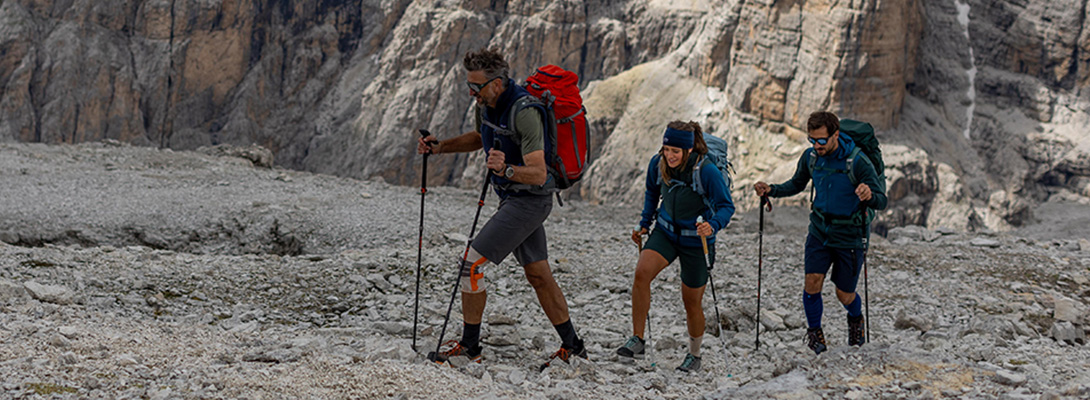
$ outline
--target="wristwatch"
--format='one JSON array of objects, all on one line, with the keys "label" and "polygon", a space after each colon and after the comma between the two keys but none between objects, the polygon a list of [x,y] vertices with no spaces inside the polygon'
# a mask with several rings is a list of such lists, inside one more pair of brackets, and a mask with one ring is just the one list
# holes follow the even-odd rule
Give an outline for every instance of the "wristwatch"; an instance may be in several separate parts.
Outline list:
[{"label": "wristwatch", "polygon": [[512,165],[507,165],[505,170],[504,171],[504,177],[508,179],[511,179],[514,175],[515,172]]}]

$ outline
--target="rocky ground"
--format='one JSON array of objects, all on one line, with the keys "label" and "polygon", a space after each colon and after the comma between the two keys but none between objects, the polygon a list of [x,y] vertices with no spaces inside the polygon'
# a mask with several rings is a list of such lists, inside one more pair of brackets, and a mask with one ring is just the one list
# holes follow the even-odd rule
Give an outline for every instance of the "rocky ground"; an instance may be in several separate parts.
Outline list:
[{"label": "rocky ground", "polygon": [[[0,144],[0,344],[0,398],[548,398],[674,399],[679,398],[1000,398],[1004,399],[1083,398],[1090,396],[1090,351],[1085,342],[1090,323],[1090,245],[1083,230],[1062,227],[1090,215],[1088,207],[1055,203],[1039,215],[1043,225],[1009,233],[970,233],[914,227],[900,228],[873,242],[866,281],[872,342],[859,348],[847,347],[845,313],[826,284],[825,323],[832,349],[817,357],[805,348],[800,294],[804,209],[778,208],[769,214],[764,236],[760,348],[755,349],[758,227],[756,211],[741,213],[719,236],[719,262],[714,274],[721,318],[717,326],[710,292],[704,301],[709,326],[703,349],[705,370],[690,375],[674,372],[686,349],[677,266],[669,267],[653,285],[652,357],[636,364],[619,363],[611,355],[630,332],[629,288],[637,249],[625,235],[635,224],[638,210],[571,202],[555,209],[548,223],[552,267],[567,296],[575,325],[588,344],[591,359],[536,372],[536,368],[559,344],[513,260],[487,272],[492,286],[483,335],[485,362],[448,368],[426,362],[422,355],[435,347],[450,297],[454,260],[464,248],[478,193],[446,187],[432,188],[427,195],[417,351],[411,349],[419,208],[419,189],[260,167],[243,158],[93,143],[76,146]],[[488,218],[497,201],[490,195],[481,219]],[[456,304],[452,326],[460,322]]]}]

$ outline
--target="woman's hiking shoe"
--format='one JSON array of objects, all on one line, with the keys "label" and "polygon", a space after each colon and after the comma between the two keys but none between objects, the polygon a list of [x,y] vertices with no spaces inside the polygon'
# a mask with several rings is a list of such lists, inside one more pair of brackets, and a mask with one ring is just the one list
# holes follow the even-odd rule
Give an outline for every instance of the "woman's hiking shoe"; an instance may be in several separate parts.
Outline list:
[{"label": "woman's hiking shoe", "polygon": [[822,328],[818,327],[819,328],[808,328],[807,333],[807,344],[809,348],[819,354],[825,351],[827,347]]},{"label": "woman's hiking shoe", "polygon": [[690,353],[687,353],[685,358],[681,364],[681,365],[676,368],[679,371],[688,373],[689,372],[695,372],[701,370],[701,358],[695,356]]},{"label": "woman's hiking shoe", "polygon": [[427,358],[432,361],[441,364],[447,362],[451,358],[459,356],[464,356],[472,363],[480,363],[482,359],[481,354],[483,349],[479,344],[471,348],[464,346],[457,340],[449,340],[442,345],[448,349],[440,351],[437,355],[435,352],[430,352]]},{"label": "woman's hiking shoe", "polygon": [[862,346],[865,342],[864,321],[862,315],[854,317],[848,316],[848,325],[849,331],[848,340],[848,344],[854,346]]},{"label": "woman's hiking shoe", "polygon": [[636,335],[632,335],[623,346],[617,349],[616,352],[617,356],[628,358],[643,359],[645,355],[645,341],[637,336]]},{"label": "woman's hiking shoe", "polygon": [[584,359],[588,359],[587,352],[582,339],[576,339],[574,344],[575,348],[568,348],[562,347],[551,356],[548,361],[541,365],[539,372],[544,370],[550,366],[553,361],[560,360],[569,363],[569,360],[573,357],[580,357]]}]

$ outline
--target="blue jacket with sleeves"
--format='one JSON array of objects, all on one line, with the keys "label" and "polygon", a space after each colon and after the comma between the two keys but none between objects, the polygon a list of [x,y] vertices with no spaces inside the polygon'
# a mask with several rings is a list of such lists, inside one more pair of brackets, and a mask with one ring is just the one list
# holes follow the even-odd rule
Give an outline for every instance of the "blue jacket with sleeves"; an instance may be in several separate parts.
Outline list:
[{"label": "blue jacket with sleeves", "polygon": [[[878,210],[884,209],[888,205],[884,182],[880,182],[872,162],[860,151],[854,160],[852,170],[857,181],[870,187],[872,195],[871,199],[862,203],[854,192],[856,187],[847,173],[847,159],[856,146],[850,137],[841,133],[838,140],[838,150],[824,156],[818,156],[813,148],[808,149],[799,159],[795,173],[790,180],[778,185],[771,185],[770,197],[787,197],[801,192],[809,182],[813,181],[814,193],[810,218],[809,233],[822,241],[825,246],[836,248],[867,248],[869,233],[869,223],[855,223],[850,221],[868,208]],[[810,171],[810,160],[814,156],[814,171]]]},{"label": "blue jacket with sleeves", "polygon": [[[683,247],[701,247],[700,237],[695,235],[696,216],[701,216],[710,224],[714,232],[717,232],[728,225],[735,210],[729,189],[720,171],[713,163],[700,157],[690,157],[686,165],[679,170],[672,182],[662,182],[659,166],[661,156],[655,154],[648,164],[645,182],[644,206],[641,216],[640,227],[649,229],[654,221],[656,230],[662,230],[671,241]],[[701,168],[699,175],[708,197],[711,208],[706,203],[704,198],[692,188],[693,167]],[[710,244],[715,242],[715,234],[706,239]],[[694,165],[698,159],[703,160],[699,166]]]}]

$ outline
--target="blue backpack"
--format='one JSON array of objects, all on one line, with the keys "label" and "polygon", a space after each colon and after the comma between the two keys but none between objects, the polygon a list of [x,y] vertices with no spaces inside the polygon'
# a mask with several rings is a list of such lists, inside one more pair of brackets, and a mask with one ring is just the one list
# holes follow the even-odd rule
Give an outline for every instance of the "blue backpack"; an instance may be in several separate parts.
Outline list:
[{"label": "blue backpack", "polygon": [[[728,143],[723,139],[705,132],[703,138],[709,151],[704,156],[717,167],[721,173],[728,189],[732,189],[732,180],[733,166],[728,157]],[[701,182],[699,172],[700,168],[695,168],[693,179],[695,191],[701,195],[707,197]]]}]

